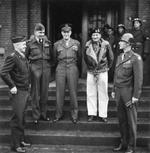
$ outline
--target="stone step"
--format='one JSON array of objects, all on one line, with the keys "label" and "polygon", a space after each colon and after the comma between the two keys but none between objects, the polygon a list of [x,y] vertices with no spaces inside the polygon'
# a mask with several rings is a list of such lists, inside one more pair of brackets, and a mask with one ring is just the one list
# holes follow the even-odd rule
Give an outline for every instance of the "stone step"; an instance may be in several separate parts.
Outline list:
[{"label": "stone step", "polygon": [[[27,152],[28,153],[114,153],[113,151],[113,147],[115,146],[103,146],[97,145],[99,146],[83,145],[43,145],[39,144],[39,145],[34,144],[30,147],[32,148],[26,148]],[[0,153],[10,153],[10,148],[9,144],[0,144]],[[137,147],[136,152],[137,153],[149,153],[149,149],[145,147]]]},{"label": "stone step", "polygon": [[[138,107],[149,107],[150,109],[150,97],[141,97],[141,99],[140,99]],[[6,106],[10,106],[11,104],[11,102],[9,100],[9,96],[0,96],[0,107]],[[79,106],[86,106],[86,96],[78,96],[78,102]],[[51,106],[55,106],[56,104],[56,97],[54,96],[49,96],[48,99],[48,105]],[[65,96],[64,103],[64,105],[68,106],[69,104],[70,106],[70,98],[69,96]],[[115,100],[110,97],[109,98],[109,106],[116,106],[116,104]],[[31,100],[30,98],[28,105],[31,105]]]},{"label": "stone step", "polygon": [[[142,108],[138,108],[138,117],[141,118],[149,118],[150,114],[150,110],[149,107],[140,107]],[[10,106],[3,106],[5,107],[0,107],[0,116],[5,117],[11,116],[12,112],[12,107]],[[117,116],[116,107],[108,107],[108,117],[115,117]],[[87,116],[87,111],[86,107],[82,106],[84,107],[79,107],[79,116],[83,117]],[[49,116],[53,116],[53,115],[55,112],[55,106],[50,106],[48,109],[48,114]],[[70,108],[69,106],[65,106],[63,110],[64,111],[64,115],[66,116],[70,116]],[[26,113],[28,116],[32,116],[32,111],[30,106],[29,106],[26,111]]]},{"label": "stone step", "polygon": [[[141,97],[150,97],[150,88],[147,89],[143,88],[141,95]],[[9,95],[9,89],[7,88],[0,88],[0,94],[1,96],[5,96]],[[86,96],[86,88],[78,88],[77,95],[80,96]],[[50,87],[49,90],[49,96],[56,96],[56,87]],[[69,96],[69,92],[68,89],[66,89],[65,94],[67,96]],[[109,88],[108,91],[109,95],[111,95],[112,88]]]},{"label": "stone step", "polygon": [[[115,131],[119,131],[118,124],[118,119],[116,118],[108,118],[108,122],[106,123],[101,122],[97,119],[92,122],[87,122],[87,118],[80,118],[77,124],[75,125],[73,124],[69,118],[63,118],[63,120],[58,121],[60,122],[54,123],[52,121],[52,117],[51,120],[49,122],[45,121],[40,121],[37,127],[33,124],[33,120],[32,117],[27,117],[26,120],[26,129],[35,130],[50,130],[48,129],[55,130],[59,130],[74,131],[78,130],[83,131],[103,131],[105,132],[110,131],[114,132]],[[144,119],[138,118],[137,127],[137,131],[140,132],[148,132],[150,128],[150,120],[148,119]],[[10,117],[6,118],[7,117],[3,118],[1,116],[0,121],[0,130],[5,129],[5,130],[10,128]]]},{"label": "stone step", "polygon": [[[25,134],[30,141],[34,144],[39,144],[58,145],[87,145],[102,146],[100,145],[106,146],[110,146],[115,145],[118,143],[119,139],[120,136],[118,132],[102,132],[100,131],[96,132],[75,130],[77,131],[67,131],[59,130],[59,131],[48,129],[50,130],[42,130],[38,131],[32,130],[27,130],[26,129]],[[143,147],[148,147],[150,140],[150,134],[146,132],[142,132],[137,134],[137,146]],[[0,143],[6,143],[10,142],[10,131],[8,130],[3,130],[1,131],[0,132]]]}]

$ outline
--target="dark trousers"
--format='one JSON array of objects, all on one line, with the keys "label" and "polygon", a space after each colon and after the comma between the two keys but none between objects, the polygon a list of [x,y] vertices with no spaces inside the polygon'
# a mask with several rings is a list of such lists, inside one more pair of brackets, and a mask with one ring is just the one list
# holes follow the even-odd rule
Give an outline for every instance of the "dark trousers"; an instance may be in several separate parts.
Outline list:
[{"label": "dark trousers", "polygon": [[131,107],[127,107],[125,104],[130,100],[131,100],[132,96],[132,88],[128,88],[124,87],[126,88],[120,88],[116,89],[116,93],[117,107],[119,123],[121,138],[122,143],[125,147],[129,147],[135,150],[136,146],[137,130],[137,109],[136,104],[132,104],[132,106]]},{"label": "dark trousers", "polygon": [[42,115],[45,119],[47,111],[48,104],[47,106],[48,94],[49,83],[50,75],[50,70],[49,63],[45,61],[41,61],[38,63],[32,63],[31,66],[31,90],[32,106],[32,110],[33,118],[35,119],[39,119]]},{"label": "dark trousers", "polygon": [[62,111],[63,111],[64,99],[66,84],[68,85],[68,89],[70,94],[71,110],[71,115],[73,119],[77,119],[78,117],[78,109],[77,94],[78,76],[79,75],[77,66],[73,64],[74,65],[66,66],[58,65],[56,71],[56,100],[57,98],[56,107],[56,118],[61,118],[63,114]]},{"label": "dark trousers", "polygon": [[12,105],[13,114],[11,120],[11,125],[10,123],[11,129],[11,147],[15,148],[20,146],[20,142],[24,140],[24,134],[25,118],[25,113],[26,105],[28,98],[29,94],[28,91],[25,91],[19,90],[18,89],[17,94],[11,96],[10,101]]}]

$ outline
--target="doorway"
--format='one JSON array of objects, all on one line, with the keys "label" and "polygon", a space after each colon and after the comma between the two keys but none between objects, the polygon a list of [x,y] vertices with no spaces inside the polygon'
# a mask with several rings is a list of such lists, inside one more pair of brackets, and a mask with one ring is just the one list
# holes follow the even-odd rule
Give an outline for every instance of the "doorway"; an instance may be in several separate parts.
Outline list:
[{"label": "doorway", "polygon": [[51,38],[53,42],[55,42],[60,39],[61,39],[61,33],[60,29],[61,25],[65,23],[69,23],[72,24],[72,38],[76,39],[80,41],[81,41],[81,37],[82,23],[82,4],[81,2],[69,1],[62,1],[64,0],[57,2],[54,1],[50,3],[51,9],[51,31],[52,35]]},{"label": "doorway", "polygon": [[[85,44],[88,39],[90,39],[89,35],[91,30],[92,29],[96,26],[102,27],[106,24],[108,24],[113,27],[116,27],[118,23],[122,22],[123,18],[122,17],[123,13],[122,15],[123,10],[121,6],[122,6],[120,1],[116,0],[113,4],[111,0],[104,1],[94,0],[83,1],[81,0],[45,0],[47,1],[42,1],[43,6],[42,9],[42,22],[45,23],[48,37],[52,42],[53,45],[57,40],[61,39],[61,35],[60,26],[65,23],[71,23],[72,25],[72,38],[79,40],[81,44],[82,49],[82,53],[83,52]],[[86,65],[82,59],[82,74],[81,76],[85,78],[86,76]],[[52,75],[54,73],[53,69],[52,71]]]}]

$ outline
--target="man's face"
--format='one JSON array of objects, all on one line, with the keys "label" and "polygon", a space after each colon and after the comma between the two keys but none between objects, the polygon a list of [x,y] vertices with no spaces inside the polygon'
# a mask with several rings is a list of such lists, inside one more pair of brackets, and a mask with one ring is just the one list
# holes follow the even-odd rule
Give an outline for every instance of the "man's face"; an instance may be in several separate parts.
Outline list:
[{"label": "man's face", "polygon": [[24,53],[26,49],[26,42],[24,40],[23,42],[19,42],[14,44],[15,48],[16,46],[17,48],[20,52]]},{"label": "man's face", "polygon": [[35,37],[39,39],[44,37],[45,33],[45,30],[40,30],[42,31],[34,31],[34,33]]},{"label": "man's face", "polygon": [[124,49],[128,46],[128,42],[124,41],[125,40],[120,40],[119,43],[119,49]]},{"label": "man's face", "polygon": [[93,33],[91,37],[93,38],[91,39],[95,42],[98,42],[100,39],[101,38],[101,34],[99,33]]},{"label": "man's face", "polygon": [[108,34],[111,35],[113,34],[113,30],[112,29],[108,29]]},{"label": "man's face", "polygon": [[139,21],[134,21],[134,26],[135,28],[139,28],[141,25]]},{"label": "man's face", "polygon": [[120,27],[118,29],[119,34],[120,32],[121,34],[124,30],[124,28]]},{"label": "man's face", "polygon": [[61,33],[64,40],[69,40],[72,33],[71,31],[62,31]]}]

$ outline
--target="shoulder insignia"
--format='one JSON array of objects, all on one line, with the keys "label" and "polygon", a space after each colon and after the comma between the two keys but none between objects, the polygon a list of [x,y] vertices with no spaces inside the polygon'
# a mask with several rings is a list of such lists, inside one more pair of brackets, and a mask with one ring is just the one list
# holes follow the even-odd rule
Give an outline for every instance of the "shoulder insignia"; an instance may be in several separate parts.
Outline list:
[{"label": "shoulder insignia", "polygon": [[135,53],[134,54],[138,60],[142,60],[141,56],[139,54]]},{"label": "shoulder insignia", "polygon": [[14,56],[16,54],[14,52],[10,54],[10,56]]},{"label": "shoulder insignia", "polygon": [[141,56],[138,56],[138,60],[141,60],[142,59]]}]

